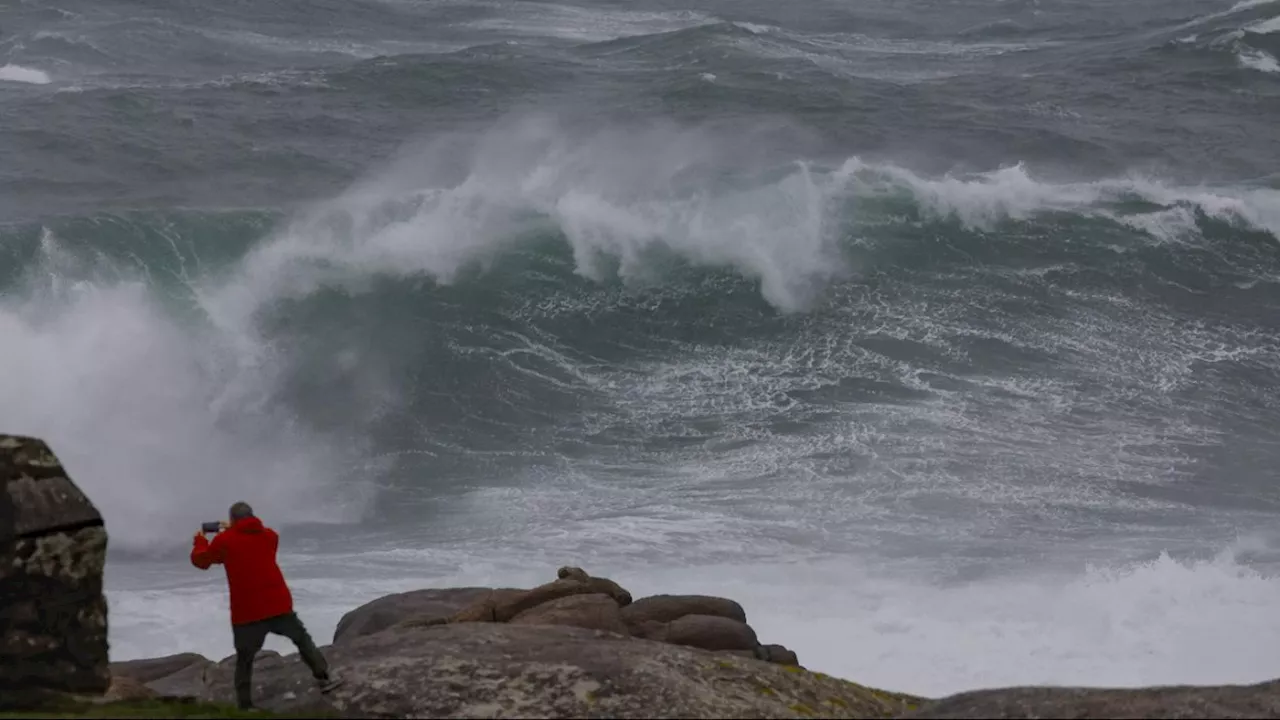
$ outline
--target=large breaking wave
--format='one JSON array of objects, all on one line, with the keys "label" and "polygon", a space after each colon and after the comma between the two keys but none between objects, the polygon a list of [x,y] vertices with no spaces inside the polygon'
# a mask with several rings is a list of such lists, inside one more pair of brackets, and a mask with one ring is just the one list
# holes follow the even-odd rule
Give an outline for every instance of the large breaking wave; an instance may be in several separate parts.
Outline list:
[{"label": "large breaking wave", "polygon": [[[1052,182],[1019,165],[977,175],[936,177],[861,159],[779,161],[744,134],[663,124],[580,132],[543,117],[507,122],[482,133],[441,138],[416,146],[343,194],[285,217],[256,211],[118,213],[7,228],[4,245],[14,262],[0,294],[0,425],[47,437],[105,510],[118,546],[139,551],[181,534],[195,516],[252,492],[272,515],[287,521],[352,521],[378,510],[380,491],[429,483],[449,484],[452,462],[476,452],[592,453],[612,441],[642,447],[661,439],[734,444],[772,438],[763,419],[819,423],[832,398],[866,404],[921,402],[993,371],[1013,353],[1027,362],[1093,353],[1100,367],[1123,356],[1121,347],[1093,346],[1067,324],[1056,341],[1023,333],[1048,291],[1068,307],[1111,306],[1093,321],[1125,322],[1141,299],[1125,293],[1134,284],[1170,294],[1147,319],[1178,313],[1177,288],[1224,287],[1271,296],[1280,277],[1274,244],[1280,232],[1280,191],[1267,187],[1181,187],[1142,177]],[[1217,351],[1275,372],[1258,354],[1273,346],[1269,328],[1244,323],[1223,333],[1202,327],[1200,340],[1152,339],[1192,358]],[[984,350],[965,335],[1006,348]],[[1004,277],[1007,292],[982,286]]]}]

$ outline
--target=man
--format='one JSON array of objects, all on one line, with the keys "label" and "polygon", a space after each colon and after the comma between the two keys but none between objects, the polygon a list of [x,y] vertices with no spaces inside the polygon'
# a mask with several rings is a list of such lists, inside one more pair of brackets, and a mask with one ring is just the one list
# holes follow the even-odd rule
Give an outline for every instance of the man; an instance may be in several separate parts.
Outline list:
[{"label": "man", "polygon": [[212,564],[222,564],[226,572],[230,593],[231,622],[237,659],[234,682],[239,708],[252,709],[251,694],[252,666],[257,652],[261,649],[269,632],[289,638],[297,647],[302,661],[309,667],[321,691],[327,693],[339,685],[329,677],[327,663],[293,609],[292,596],[276,560],[279,538],[276,532],[264,526],[247,503],[237,502],[229,508],[230,523],[222,523],[222,530],[209,543],[203,530],[195,534],[191,562],[197,568],[207,570]]}]

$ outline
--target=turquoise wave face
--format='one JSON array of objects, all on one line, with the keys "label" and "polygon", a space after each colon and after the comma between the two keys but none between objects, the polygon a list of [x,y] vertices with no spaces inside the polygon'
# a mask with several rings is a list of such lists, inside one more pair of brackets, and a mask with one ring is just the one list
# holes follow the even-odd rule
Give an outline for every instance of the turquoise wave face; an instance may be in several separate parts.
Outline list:
[{"label": "turquoise wave face", "polygon": [[[782,165],[767,171],[669,174],[662,163],[618,177],[543,147],[515,160],[504,150],[449,185],[424,186],[391,172],[325,203],[292,213],[183,211],[102,214],[6,228],[2,311],[6,332],[23,349],[9,359],[12,422],[25,422],[63,404],[107,426],[126,407],[172,432],[160,434],[175,463],[194,452],[281,468],[281,496],[315,485],[317,501],[296,509],[414,517],[422,496],[525,481],[529,472],[662,473],[693,463],[760,488],[794,481],[795,474],[902,484],[960,513],[974,510],[961,487],[937,488],[938,477],[980,477],[1047,494],[1076,528],[1094,492],[1116,493],[1119,478],[1146,478],[1141,496],[1154,503],[1208,487],[1208,473],[1240,460],[1218,455],[1210,439],[1229,432],[1237,444],[1263,443],[1272,421],[1260,402],[1275,385],[1276,191],[1265,187],[1186,188],[1136,179],[1053,184],[1018,166],[982,175],[930,177],[862,161]],[[893,452],[890,464],[852,427],[872,429]],[[119,473],[155,478],[156,472],[121,459]],[[17,380],[49,369],[48,388]],[[112,447],[129,448],[143,441],[127,432]],[[1133,439],[1128,450],[1108,446],[1118,435]]]}]

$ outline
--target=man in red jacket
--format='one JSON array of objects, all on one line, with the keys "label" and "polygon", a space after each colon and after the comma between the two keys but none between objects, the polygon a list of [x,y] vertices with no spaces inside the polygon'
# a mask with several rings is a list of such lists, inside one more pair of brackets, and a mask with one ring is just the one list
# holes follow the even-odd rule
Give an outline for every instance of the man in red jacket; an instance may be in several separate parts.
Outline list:
[{"label": "man in red jacket", "polygon": [[326,660],[293,610],[292,596],[276,560],[279,538],[275,531],[264,526],[247,503],[238,502],[230,508],[230,523],[209,542],[202,531],[195,535],[190,560],[195,567],[206,571],[212,564],[222,564],[226,572],[230,593],[231,621],[237,658],[234,681],[238,704],[241,709],[251,709],[251,687],[252,666],[257,652],[261,649],[269,632],[289,638],[297,646],[301,659],[310,669],[322,692],[328,692],[339,685],[330,679]]}]

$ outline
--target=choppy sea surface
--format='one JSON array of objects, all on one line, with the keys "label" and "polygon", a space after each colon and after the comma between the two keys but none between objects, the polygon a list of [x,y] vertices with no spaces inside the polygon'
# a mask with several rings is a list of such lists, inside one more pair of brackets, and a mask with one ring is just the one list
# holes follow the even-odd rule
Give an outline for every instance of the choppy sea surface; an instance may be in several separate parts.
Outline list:
[{"label": "choppy sea surface", "polygon": [[1017,683],[1118,685],[1247,682],[1280,676],[1280,355],[1280,2],[1264,0],[999,0],[737,1],[332,0],[199,3],[186,0],[0,0],[0,429],[45,437],[103,512],[112,538],[108,574],[112,651],[116,660],[186,651],[231,654],[224,578],[186,563],[191,533],[243,498],[277,529],[300,615],[323,644],[343,612],[387,592],[447,584],[540,584],[566,563],[616,579],[635,593],[698,591],[739,599],[763,639],[792,646],[807,666],[874,685],[926,694]]}]

